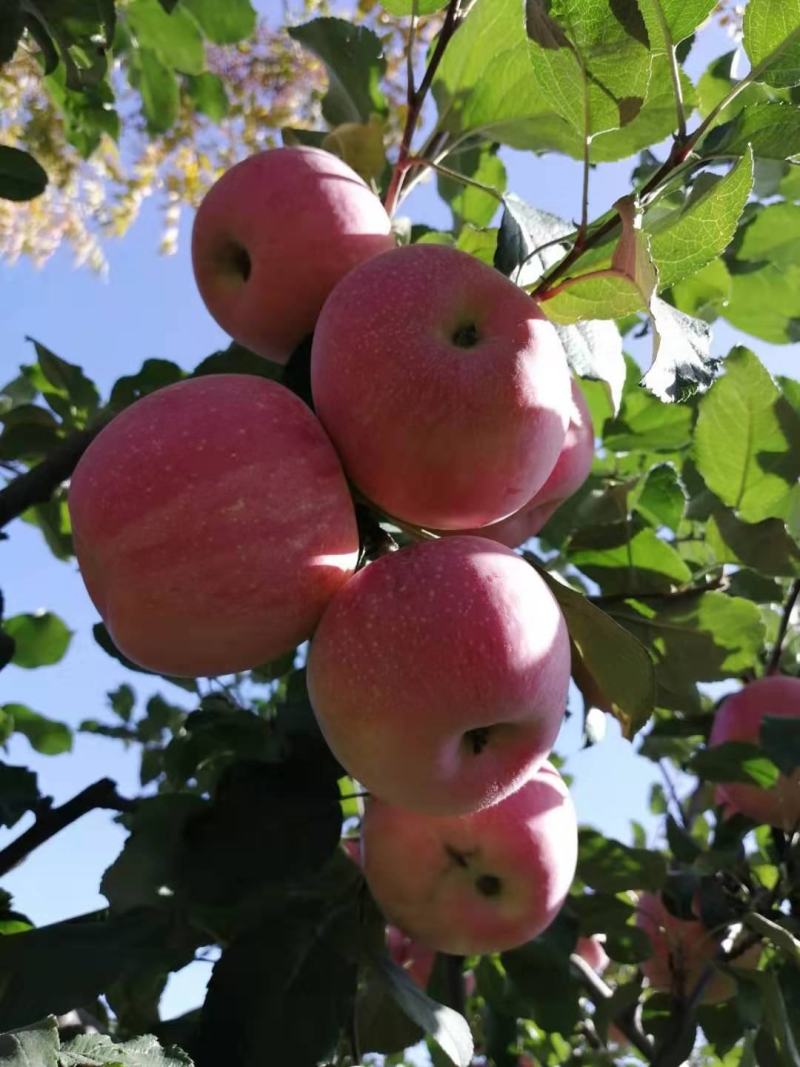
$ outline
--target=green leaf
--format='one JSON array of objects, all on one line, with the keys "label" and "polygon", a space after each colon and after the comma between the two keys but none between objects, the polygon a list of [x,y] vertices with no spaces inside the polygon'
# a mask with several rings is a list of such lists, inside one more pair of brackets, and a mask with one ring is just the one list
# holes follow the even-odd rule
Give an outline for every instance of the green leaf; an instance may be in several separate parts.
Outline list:
[{"label": "green leaf", "polygon": [[760,744],[762,749],[785,775],[791,775],[800,765],[800,718],[782,717],[766,714],[762,721],[760,728]]},{"label": "green leaf", "polygon": [[741,240],[737,242],[736,257],[738,261],[757,262],[765,261],[774,267],[781,268],[800,264],[800,252],[797,247],[800,240],[800,206],[789,203],[777,203],[764,206],[757,211],[744,228]]},{"label": "green leaf", "polygon": [[35,806],[40,798],[36,774],[26,768],[0,762],[0,826],[13,827],[20,817]]},{"label": "green leaf", "polygon": [[142,47],[137,52],[140,78],[139,86],[148,127],[152,133],[162,133],[171,128],[177,117],[179,105],[179,86],[174,72],[159,57],[155,51]]},{"label": "green leaf", "polygon": [[177,1047],[162,1048],[157,1038],[151,1035],[144,1035],[122,1044],[115,1044],[109,1036],[101,1034],[81,1034],[69,1041],[62,1049],[59,1059],[59,1067],[93,1067],[103,1065],[107,1067],[193,1067],[193,1061]]},{"label": "green leaf", "polygon": [[693,414],[688,406],[664,404],[639,387],[640,368],[634,361],[629,360],[622,407],[618,417],[605,423],[603,435],[604,444],[614,452],[633,452],[637,451],[672,452],[684,449],[691,440]]},{"label": "green leaf", "polygon": [[640,848],[632,848],[590,829],[580,829],[579,834],[578,876],[587,885],[596,890],[608,893],[616,893],[628,890],[656,890],[661,888],[667,877],[667,859],[660,853]]},{"label": "green leaf", "polygon": [[659,288],[663,289],[694,273],[719,256],[733,239],[740,217],[753,187],[753,156],[749,148],[727,175],[712,185],[681,212],[660,220],[647,229],[651,236],[650,251],[659,273]]},{"label": "green leaf", "polygon": [[448,168],[480,184],[496,191],[495,195],[440,173],[437,177],[437,187],[439,194],[450,206],[456,227],[465,222],[477,227],[488,226],[499,207],[499,199],[506,186],[506,172],[504,164],[496,152],[496,146],[483,145],[463,150],[447,157]]},{"label": "green leaf", "polygon": [[0,1027],[12,1028],[47,1014],[62,1014],[91,1001],[105,990],[119,976],[134,970],[177,962],[175,950],[171,947],[169,927],[163,916],[152,912],[139,912],[101,920],[71,920],[0,938]]},{"label": "green leaf", "polygon": [[784,344],[800,340],[800,267],[777,268],[771,264],[765,264],[757,269],[747,263],[737,270],[738,265],[735,261],[732,265],[730,299],[724,311],[724,316],[732,325],[745,332],[775,344]]},{"label": "green leaf", "polygon": [[126,683],[121,685],[116,689],[107,693],[108,702],[115,714],[125,723],[130,722],[135,703],[135,694],[132,688]]},{"label": "green leaf", "polygon": [[591,319],[619,319],[641,310],[645,306],[642,294],[634,281],[618,271],[612,270],[600,270],[566,280],[554,293],[541,303],[541,309],[552,322],[565,325]]},{"label": "green leaf", "polygon": [[5,631],[15,640],[16,647],[12,662],[19,667],[31,669],[59,662],[66,653],[72,637],[72,633],[59,617],[50,612],[40,612],[33,614],[20,614],[6,620],[4,624]]},{"label": "green leaf", "polygon": [[673,465],[665,463],[653,467],[647,475],[635,506],[637,511],[650,523],[655,527],[664,526],[676,531],[684,513],[686,498],[678,474]]},{"label": "green leaf", "polygon": [[570,1034],[580,1018],[579,996],[582,988],[570,969],[569,956],[574,949],[577,937],[577,923],[563,912],[544,933],[520,947],[502,954],[501,961],[509,980],[514,997],[524,1014],[545,1030]]},{"label": "green leaf", "polygon": [[744,564],[763,575],[788,576],[800,575],[800,549],[789,534],[783,521],[776,519],[768,519],[752,524],[745,523],[738,519],[732,510],[719,506],[714,509],[706,525],[705,536],[707,543],[720,562]]},{"label": "green leaf", "polygon": [[[56,412],[72,424],[82,427],[97,410],[99,406],[99,394],[95,383],[87,378],[80,366],[68,362],[31,337],[27,338],[34,346],[37,356],[38,364],[44,379],[39,385],[43,395]],[[59,403],[56,398],[66,398],[67,404]]]},{"label": "green leaf", "polygon": [[71,558],[74,554],[71,532],[71,525],[65,491],[59,490],[45,503],[36,505],[24,512],[20,517],[26,522],[38,527],[49,549],[57,559],[65,561]]},{"label": "green leaf", "polygon": [[716,0],[638,0],[653,51],[659,50],[667,51],[691,35],[716,6]]},{"label": "green leaf", "polygon": [[170,361],[158,359],[146,359],[137,374],[120,377],[112,388],[109,403],[112,408],[122,408],[152,392],[182,380],[185,376],[180,367]]},{"label": "green leaf", "polygon": [[665,403],[685,400],[696,393],[708,390],[722,366],[722,359],[711,354],[711,329],[705,321],[684,314],[655,296],[650,303],[650,310],[653,338],[653,361],[640,383]]},{"label": "green leaf", "polygon": [[425,1033],[429,1034],[450,1060],[459,1067],[469,1067],[474,1053],[474,1047],[469,1025],[462,1015],[450,1008],[440,1004],[428,997],[414,982],[405,970],[386,957],[378,957],[372,960],[372,974],[403,1010]]},{"label": "green leaf", "polygon": [[774,57],[768,68],[759,79],[775,87],[785,87],[800,83],[800,0],[750,0],[745,10],[743,28],[744,36],[743,43],[751,62],[755,66]]},{"label": "green leaf", "polygon": [[765,369],[752,352],[742,347],[733,349],[725,362],[725,374],[701,400],[695,438],[695,458],[698,469],[709,488],[726,504],[735,509],[744,521],[755,523],[770,517],[784,517],[787,513],[790,490],[800,476],[800,422]]},{"label": "green leaf", "polygon": [[9,1033],[0,1034],[0,1066],[5,1067],[61,1067],[60,1058],[58,1054],[60,1045],[57,1019],[53,1016],[49,1016],[41,1021]]},{"label": "green leaf", "polygon": [[702,143],[702,154],[711,157],[745,155],[749,144],[755,156],[763,159],[782,160],[800,154],[800,114],[795,106],[779,101],[762,101],[744,107],[734,119],[713,129]]},{"label": "green leaf", "polygon": [[26,737],[33,749],[44,755],[58,755],[72,750],[72,732],[66,724],[49,719],[20,704],[4,704],[1,709],[4,713],[13,717],[14,730]]},{"label": "green leaf", "polygon": [[47,186],[48,179],[47,174],[38,162],[28,153],[19,149],[7,146],[0,146],[0,198],[16,201],[28,201],[42,194]]},{"label": "green leaf", "polygon": [[256,26],[257,14],[249,0],[225,0],[224,4],[216,0],[181,0],[181,7],[190,11],[206,36],[212,41],[218,44],[233,44],[251,36]]},{"label": "green leaf", "polygon": [[758,746],[743,742],[729,741],[697,752],[688,763],[688,770],[702,779],[711,782],[737,782],[768,789],[774,786],[778,779],[779,771],[775,763],[761,752]]},{"label": "green leaf", "polygon": [[213,121],[218,122],[227,115],[229,108],[229,101],[223,80],[218,75],[208,72],[204,72],[197,76],[186,76],[186,87],[197,111],[208,116]]},{"label": "green leaf", "polygon": [[624,736],[631,738],[649,719],[654,704],[654,675],[652,662],[645,648],[609,616],[580,594],[550,576],[544,571],[540,571],[557,600],[567,622],[573,653],[573,674],[588,703],[612,714],[620,722]]},{"label": "green leaf", "polygon": [[600,585],[604,593],[615,595],[626,594],[635,597],[638,592],[648,594],[668,591],[675,586],[683,586],[691,583],[692,573],[673,547],[663,540],[649,526],[634,532],[627,521],[592,528],[588,527],[578,531],[569,545],[569,560]]},{"label": "green leaf", "polygon": [[675,284],[670,291],[670,302],[679,310],[692,317],[705,319],[708,323],[714,321],[728,302],[731,290],[731,278],[723,259],[717,259],[708,264],[694,275]]},{"label": "green leaf", "polygon": [[[183,2],[168,15],[156,0],[131,0],[125,9],[126,18],[142,52],[153,53],[168,71],[176,70],[188,74],[199,75],[205,67],[205,49],[202,35],[193,17],[186,9],[187,5]],[[232,0],[227,0],[220,8],[226,10],[231,6]]]},{"label": "green leaf", "polygon": [[322,103],[323,116],[334,127],[347,122],[367,123],[372,114],[385,114],[388,105],[379,84],[387,68],[381,42],[371,30],[342,19],[324,17],[288,29],[290,36],[315,55],[326,65],[329,79],[328,89]]}]

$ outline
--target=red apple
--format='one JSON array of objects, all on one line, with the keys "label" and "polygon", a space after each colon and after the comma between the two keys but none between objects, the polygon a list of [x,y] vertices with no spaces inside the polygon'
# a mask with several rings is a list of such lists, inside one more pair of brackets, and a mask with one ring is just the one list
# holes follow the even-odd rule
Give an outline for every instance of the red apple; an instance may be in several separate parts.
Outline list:
[{"label": "red apple", "polygon": [[420,988],[425,989],[429,981],[434,966],[436,955],[435,951],[414,941],[395,926],[389,925],[387,929],[387,947],[391,958],[399,966],[406,970],[411,978]]},{"label": "red apple", "polygon": [[573,381],[570,419],[563,446],[550,476],[529,502],[517,512],[500,522],[472,531],[485,537],[489,537],[512,548],[522,544],[541,530],[556,510],[583,485],[591,469],[594,455],[594,431],[589,410],[579,385]]},{"label": "red apple", "polygon": [[[709,742],[712,747],[729,741],[746,742],[758,745],[761,725],[765,716],[800,719],[800,678],[771,675],[749,683],[739,691],[725,699],[716,712]],[[800,826],[800,768],[789,775],[782,775],[774,787],[765,790],[757,786],[740,783],[725,783],[719,786],[716,795],[719,802],[725,803],[729,813],[738,812],[760,823],[791,831]]]},{"label": "red apple", "polygon": [[120,650],[137,664],[161,673],[192,676],[219,674],[251,668],[286,653],[310,636],[327,602],[352,573],[357,561],[358,535],[352,502],[335,452],[313,413],[285,387],[253,375],[217,375],[183,381],[147,396],[118,415],[91,444],[75,470],[68,495],[77,557],[88,592]]},{"label": "red apple", "polygon": [[270,149],[247,158],[226,172],[206,195],[197,214],[192,235],[192,255],[196,281],[202,297],[215,320],[240,343],[277,363],[285,363],[298,344],[313,332],[319,311],[331,290],[348,271],[365,260],[394,246],[390,220],[378,198],[350,167],[331,153],[308,147]]},{"label": "red apple", "polygon": [[311,373],[315,409],[337,447],[347,474],[363,493],[389,514],[418,525],[447,531],[479,527],[514,513],[533,496],[548,478],[562,448],[569,419],[570,383],[564,352],[555,330],[528,295],[495,270],[464,253],[445,246],[418,245],[396,249],[359,266],[338,285],[324,306],[313,338]]},{"label": "red apple", "polygon": [[[636,924],[649,936],[653,949],[653,955],[641,964],[641,970],[654,989],[682,997],[690,996],[698,981],[719,950],[720,938],[706,928],[699,920],[684,920],[674,917],[667,909],[660,895],[643,894],[637,903]],[[730,998],[736,991],[736,980],[718,969],[705,988],[701,1003],[716,1003]],[[737,966],[756,967],[761,949],[756,945],[735,961]]]},{"label": "red apple", "polygon": [[453,817],[430,816],[389,805],[377,799],[368,800],[363,828],[365,877],[375,898],[387,918],[416,941],[440,951],[463,955],[508,950],[538,935],[552,922],[562,905],[574,877],[577,855],[577,828],[574,808],[564,781],[550,764],[545,764],[527,778],[519,789],[494,805],[474,813]]},{"label": "red apple", "polygon": [[387,802],[437,814],[459,814],[492,804],[516,788],[550,751],[563,718],[570,672],[569,640],[563,617],[549,589],[531,567],[507,548],[477,537],[454,537],[420,543],[382,557],[357,573],[335,596],[322,618],[310,648],[307,678],[311,702],[322,730],[335,756],[353,777]]}]

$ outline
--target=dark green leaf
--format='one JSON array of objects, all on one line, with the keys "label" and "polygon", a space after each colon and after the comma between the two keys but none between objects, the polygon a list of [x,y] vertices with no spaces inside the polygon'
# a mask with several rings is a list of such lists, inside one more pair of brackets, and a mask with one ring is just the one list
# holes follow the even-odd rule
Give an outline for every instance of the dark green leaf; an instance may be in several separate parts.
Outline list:
[{"label": "dark green leaf", "polygon": [[193,101],[196,110],[206,115],[216,123],[225,117],[229,109],[229,101],[223,80],[218,75],[208,72],[204,72],[197,76],[186,76],[186,88]]},{"label": "dark green leaf", "polygon": [[372,31],[342,19],[325,17],[316,19],[301,26],[290,27],[288,31],[291,37],[313,53],[326,65],[329,78],[328,90],[322,104],[323,115],[332,126],[350,122],[367,123],[372,114],[384,114],[388,106],[379,85],[386,68],[381,42]]},{"label": "dark green leaf", "polygon": [[594,889],[609,893],[635,889],[658,890],[664,883],[667,872],[666,858],[662,854],[644,849],[630,847],[590,829],[582,829],[579,833],[579,851],[578,874],[582,881]]},{"label": "dark green leaf", "polygon": [[564,614],[570,635],[573,652],[573,674],[588,703],[614,715],[619,721],[625,736],[632,737],[648,720],[653,708],[654,678],[652,662],[645,648],[609,616],[580,594],[540,571],[547,581]]},{"label": "dark green leaf", "polygon": [[2,711],[13,718],[15,732],[24,735],[34,749],[44,755],[57,755],[72,750],[72,732],[66,724],[48,719],[25,706],[16,703],[2,705]]},{"label": "dark green leaf", "polygon": [[712,512],[706,527],[706,540],[720,562],[745,564],[764,575],[789,576],[800,574],[800,548],[787,532],[786,525],[780,519],[767,519],[757,523],[746,523],[736,518],[732,510],[719,506]]},{"label": "dark green leaf", "polygon": [[129,722],[132,714],[135,702],[135,695],[133,689],[127,684],[122,684],[115,691],[110,691],[107,695],[108,701],[115,714],[124,722]]},{"label": "dark green leaf", "polygon": [[[40,386],[42,393],[54,409],[63,417],[68,413],[70,420],[82,426],[90,416],[96,412],[99,405],[99,396],[96,385],[83,374],[82,368],[57,356],[44,345],[32,338],[27,338],[33,344],[37,354],[39,367],[45,380]],[[67,411],[52,404],[54,395],[60,397],[64,397],[69,402]]]},{"label": "dark green leaf", "polygon": [[800,154],[800,114],[796,107],[779,101],[765,101],[752,104],[742,109],[734,119],[715,128],[703,142],[702,151],[705,156],[742,156],[750,145],[756,157],[783,161],[789,157]]},{"label": "dark green leaf", "polygon": [[190,11],[205,34],[210,40],[218,44],[233,44],[252,35],[256,25],[257,15],[249,0],[225,0],[224,4],[216,0],[181,0],[181,6]]},{"label": "dark green leaf", "polygon": [[778,779],[779,771],[775,764],[754,745],[743,742],[730,741],[700,751],[690,760],[689,767],[690,771],[706,781],[719,782],[740,782],[766,789],[773,787]]},{"label": "dark green leaf", "polygon": [[157,359],[147,359],[136,374],[122,377],[116,381],[112,389],[109,403],[112,408],[121,408],[156,390],[180,381],[184,376],[184,372],[175,364],[169,361]]},{"label": "dark green leaf", "polygon": [[0,146],[0,198],[16,201],[28,201],[42,194],[47,186],[48,179],[47,174],[38,162],[28,153],[19,149],[7,146]]},{"label": "dark green leaf", "polygon": [[581,988],[570,968],[569,957],[576,945],[577,925],[562,913],[542,935],[518,948],[502,954],[501,959],[514,992],[526,1005],[526,1013],[540,1026],[546,1030],[569,1034],[579,1018],[579,993]]},{"label": "dark green leaf", "polygon": [[800,766],[800,718],[770,716],[768,707],[760,728],[760,740],[761,748],[766,754],[784,774],[789,775]]},{"label": "dark green leaf", "polygon": [[636,509],[649,522],[656,527],[664,526],[676,531],[683,516],[686,500],[683,488],[676,470],[671,464],[660,464],[651,469],[644,482],[636,504]]},{"label": "dark green leaf", "polygon": [[604,593],[611,595],[666,592],[674,587],[690,584],[692,575],[690,570],[672,546],[660,538],[650,526],[634,532],[626,521],[578,531],[570,542],[569,560],[600,585]]},{"label": "dark green leaf", "polygon": [[73,635],[60,618],[50,612],[40,612],[35,614],[21,614],[8,619],[4,623],[5,630],[15,641],[16,647],[12,662],[17,666],[30,669],[58,663],[66,653]]},{"label": "dark green leaf", "polygon": [[0,762],[0,826],[13,827],[20,817],[35,806],[40,798],[36,774],[26,768]]},{"label": "dark green leaf", "polygon": [[9,0],[0,13],[0,64],[4,64],[12,58],[16,50],[18,42],[24,30],[25,20],[21,5],[21,0]]},{"label": "dark green leaf", "polygon": [[374,978],[381,984],[403,1010],[425,1033],[429,1034],[450,1060],[459,1067],[468,1067],[472,1062],[474,1047],[469,1027],[465,1019],[452,1009],[437,1003],[425,994],[413,981],[405,970],[386,957],[379,957],[372,961]]}]

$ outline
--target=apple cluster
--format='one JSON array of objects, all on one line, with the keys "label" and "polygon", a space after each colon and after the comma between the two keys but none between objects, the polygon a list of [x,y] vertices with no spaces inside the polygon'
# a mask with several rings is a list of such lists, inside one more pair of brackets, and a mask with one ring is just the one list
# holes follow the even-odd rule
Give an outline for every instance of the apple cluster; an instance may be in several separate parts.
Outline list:
[{"label": "apple cluster", "polygon": [[[345,163],[320,149],[284,148],[263,152],[235,166],[211,189],[196,217],[191,251],[199,290],[212,315],[239,343],[280,365],[312,334],[310,371],[313,409],[281,383],[255,375],[226,374],[195,377],[152,393],[123,411],[96,437],[76,468],[68,496],[76,550],[86,588],[120,651],[140,666],[169,675],[203,676],[246,670],[280,657],[310,638],[307,672],[310,699],[324,736],[343,768],[370,792],[362,829],[365,877],[388,919],[422,946],[462,954],[508,949],[540,933],[560,909],[574,875],[577,847],[576,817],[564,780],[547,760],[563,718],[570,675],[570,642],[564,618],[546,583],[513,548],[534,534],[587,477],[593,454],[593,428],[579,387],[572,382],[558,336],[530,297],[497,271],[452,247],[430,244],[396,247],[389,217],[373,192]],[[360,567],[354,494],[419,538]]]}]

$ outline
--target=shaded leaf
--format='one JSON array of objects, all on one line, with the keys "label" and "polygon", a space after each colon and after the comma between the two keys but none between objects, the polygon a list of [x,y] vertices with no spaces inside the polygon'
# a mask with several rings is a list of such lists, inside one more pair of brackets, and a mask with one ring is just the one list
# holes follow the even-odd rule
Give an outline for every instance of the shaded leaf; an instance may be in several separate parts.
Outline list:
[{"label": "shaded leaf", "polygon": [[40,798],[36,774],[24,767],[11,765],[0,761],[0,825],[11,828],[23,814],[35,807]]},{"label": "shaded leaf", "polygon": [[72,633],[58,616],[50,612],[40,612],[33,614],[20,614],[7,619],[3,625],[7,633],[15,642],[16,647],[12,661],[16,666],[30,669],[58,663],[66,653],[72,638]]},{"label": "shaded leaf", "polygon": [[0,198],[16,201],[28,201],[42,194],[46,188],[48,180],[47,173],[35,159],[28,153],[19,149],[2,145],[0,149]]},{"label": "shaded leaf", "polygon": [[739,782],[769,790],[777,781],[779,772],[775,764],[761,752],[757,746],[745,742],[729,741],[697,752],[690,761],[689,766],[690,771],[706,781],[717,782]]}]

